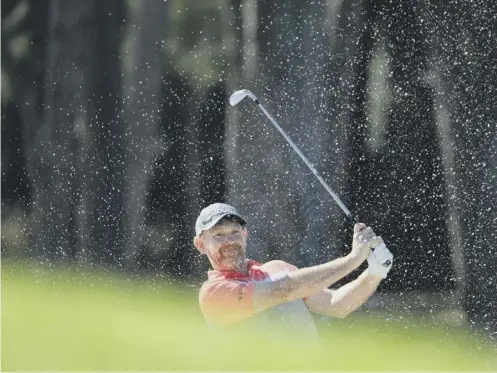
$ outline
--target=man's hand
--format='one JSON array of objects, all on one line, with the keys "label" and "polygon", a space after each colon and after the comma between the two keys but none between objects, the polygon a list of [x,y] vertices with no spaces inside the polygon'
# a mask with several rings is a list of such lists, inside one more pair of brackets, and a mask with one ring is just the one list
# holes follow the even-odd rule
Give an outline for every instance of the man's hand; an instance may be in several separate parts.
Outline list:
[{"label": "man's hand", "polygon": [[392,266],[393,260],[393,255],[382,241],[381,243],[374,248],[375,249],[370,251],[367,261],[368,261],[368,273],[374,275],[378,276],[385,279]]},{"label": "man's hand", "polygon": [[354,233],[352,247],[351,255],[356,256],[362,262],[367,258],[372,248],[383,242],[381,238],[376,236],[371,227],[366,227],[366,225],[362,223],[358,223],[354,225]]}]

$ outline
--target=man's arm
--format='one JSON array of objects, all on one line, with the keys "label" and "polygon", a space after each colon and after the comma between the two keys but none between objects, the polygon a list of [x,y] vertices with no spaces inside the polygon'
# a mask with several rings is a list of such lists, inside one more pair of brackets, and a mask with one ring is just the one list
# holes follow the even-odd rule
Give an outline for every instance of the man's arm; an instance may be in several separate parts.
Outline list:
[{"label": "man's arm", "polygon": [[257,313],[290,301],[311,296],[330,286],[347,275],[360,266],[367,257],[371,248],[382,242],[381,238],[375,236],[371,228],[367,227],[363,224],[356,224],[354,227],[354,236],[351,253],[346,256],[321,265],[304,268],[291,272],[284,277],[278,280],[256,283],[253,295],[253,311]]},{"label": "man's arm", "polygon": [[355,280],[335,290],[326,289],[306,299],[305,302],[310,311],[327,316],[343,318],[363,305],[375,291],[379,285],[382,278],[371,274],[366,270]]},{"label": "man's arm", "polygon": [[310,311],[321,314],[333,317],[344,317],[357,309],[365,303],[375,291],[379,285],[382,279],[386,278],[392,266],[393,260],[393,256],[384,244],[376,246],[375,251],[371,250],[368,257],[368,268],[355,280],[335,290],[326,289],[313,296],[306,299],[305,302]]}]

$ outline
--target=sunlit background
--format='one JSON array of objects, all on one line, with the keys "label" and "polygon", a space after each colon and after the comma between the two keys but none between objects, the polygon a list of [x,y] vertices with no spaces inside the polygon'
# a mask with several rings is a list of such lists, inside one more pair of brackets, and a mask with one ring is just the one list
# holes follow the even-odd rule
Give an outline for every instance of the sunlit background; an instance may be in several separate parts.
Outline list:
[{"label": "sunlit background", "polygon": [[[298,0],[3,0],[1,5],[2,33],[1,111],[2,230],[2,370],[11,371],[148,371],[420,371],[497,371],[497,1]],[[253,91],[349,209],[382,236],[395,256],[393,269],[375,294],[359,311],[344,319],[315,318],[324,343],[319,347],[306,345],[295,336],[273,335],[260,331],[222,336],[211,335],[199,311],[197,295],[210,264],[192,247],[195,219],[202,208],[213,202],[233,203],[248,219],[248,256],[260,262],[279,258],[303,268],[343,256],[350,250],[352,224],[295,152],[248,99],[231,108],[228,96],[242,87]],[[335,285],[345,284],[363,270],[363,266]]]}]

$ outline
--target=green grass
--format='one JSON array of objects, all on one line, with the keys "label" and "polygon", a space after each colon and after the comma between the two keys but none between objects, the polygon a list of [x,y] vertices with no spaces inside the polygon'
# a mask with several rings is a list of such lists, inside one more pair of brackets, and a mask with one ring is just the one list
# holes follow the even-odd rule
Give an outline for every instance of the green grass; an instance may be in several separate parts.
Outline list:
[{"label": "green grass", "polygon": [[54,270],[36,266],[3,264],[2,272],[2,371],[388,371],[497,371],[496,348],[481,341],[467,331],[438,327],[423,326],[415,320],[389,321],[370,316],[358,316],[332,321],[327,325],[320,325],[324,343],[318,348],[276,336],[239,334],[231,336],[215,336],[208,332],[198,309],[195,289],[172,287],[165,278],[126,280],[110,273]]}]

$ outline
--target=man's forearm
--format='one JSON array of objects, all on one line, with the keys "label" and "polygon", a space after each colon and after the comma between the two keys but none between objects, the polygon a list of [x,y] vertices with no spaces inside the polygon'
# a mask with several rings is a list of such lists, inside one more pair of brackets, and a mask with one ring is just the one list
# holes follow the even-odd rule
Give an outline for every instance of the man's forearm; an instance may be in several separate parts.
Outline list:
[{"label": "man's forearm", "polygon": [[282,279],[281,286],[283,291],[287,292],[287,299],[290,300],[307,297],[311,296],[325,288],[330,286],[344,277],[360,266],[362,262],[357,256],[349,255],[327,263],[297,270],[288,274],[288,277]]},{"label": "man's forearm", "polygon": [[331,299],[330,309],[334,312],[334,316],[344,317],[357,309],[365,303],[375,291],[378,287],[382,279],[378,276],[370,275],[366,269],[357,279],[333,291],[333,295]]}]

